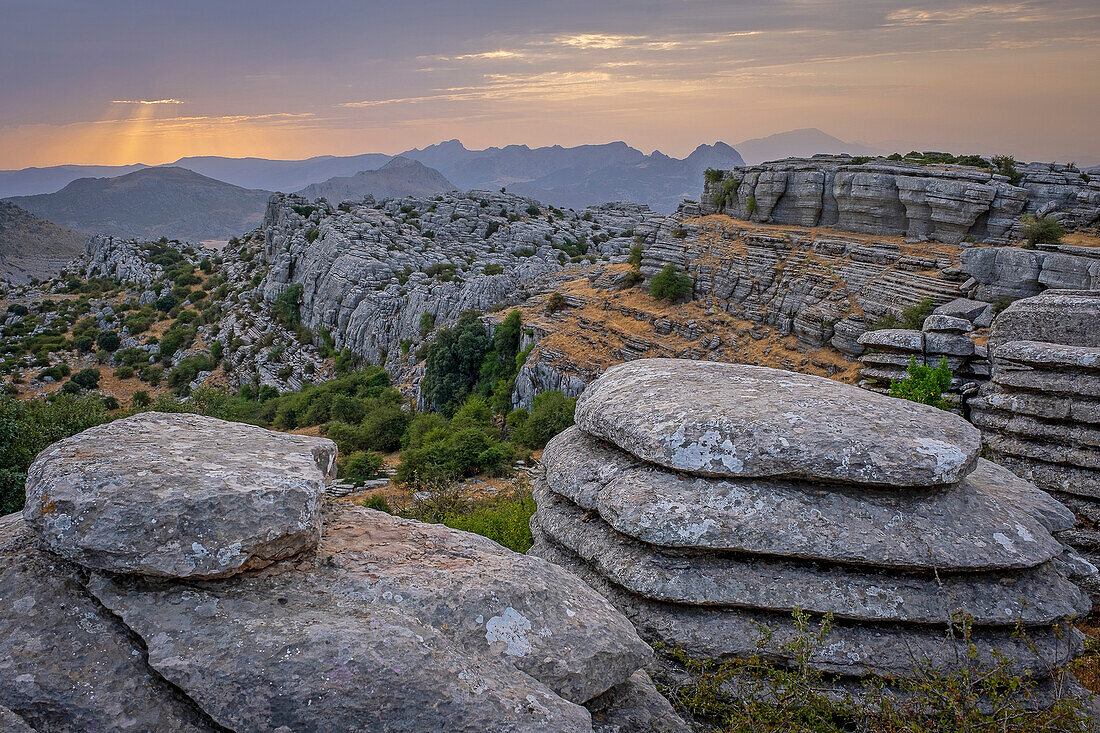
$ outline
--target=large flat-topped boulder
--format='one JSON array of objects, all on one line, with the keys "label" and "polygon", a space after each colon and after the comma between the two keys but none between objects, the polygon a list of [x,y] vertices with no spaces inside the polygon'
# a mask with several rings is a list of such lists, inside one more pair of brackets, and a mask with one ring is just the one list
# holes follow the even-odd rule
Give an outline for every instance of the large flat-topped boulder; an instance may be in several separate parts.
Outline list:
[{"label": "large flat-topped boulder", "polygon": [[652,654],[627,621],[601,596],[566,571],[537,558],[518,555],[483,537],[346,505],[326,509],[325,536],[316,555],[224,579],[158,584],[136,577],[94,575],[88,589],[147,644],[149,666],[186,693],[220,725],[233,730],[369,730],[590,731],[590,715],[580,704],[626,682]]},{"label": "large flat-topped boulder", "polygon": [[35,461],[28,472],[25,519],[51,550],[86,567],[120,573],[183,578],[218,577],[260,566],[317,546],[321,529],[321,506],[325,485],[335,471],[336,445],[330,440],[282,433],[196,415],[149,412],[95,427],[49,446]]},{"label": "large flat-topped boulder", "polygon": [[957,482],[973,469],[980,447],[980,432],[963,419],[930,406],[894,399],[824,378],[747,365],[665,359],[645,359],[614,366],[588,387],[577,402],[576,423],[583,431],[613,443],[643,460],[679,471],[715,477],[781,477],[899,487],[935,486]]},{"label": "large flat-topped boulder", "polygon": [[[988,461],[979,461],[978,468],[955,486],[900,492],[873,487],[843,487],[787,480],[723,479],[680,474],[649,467],[621,451],[614,450],[578,430],[566,430],[547,445],[547,483],[550,489],[587,509],[595,510],[617,531],[657,546],[735,551],[897,568],[931,568],[965,570],[1025,568],[1042,564],[1060,553],[1061,545],[1049,535],[1048,527],[1064,525],[1069,511],[1029,483]],[[571,462],[559,465],[555,456],[571,454]]]},{"label": "large flat-topped boulder", "polygon": [[551,540],[576,554],[604,577],[631,592],[654,600],[707,606],[722,605],[791,612],[797,609],[814,614],[830,614],[839,619],[939,624],[956,612],[968,615],[976,625],[1023,623],[1036,626],[1087,614],[1091,604],[1081,591],[1048,563],[1007,576],[1003,573],[903,573],[880,569],[801,561],[767,556],[658,548],[613,530],[605,521],[549,490],[543,481],[536,479],[533,492],[539,508],[532,522]]}]

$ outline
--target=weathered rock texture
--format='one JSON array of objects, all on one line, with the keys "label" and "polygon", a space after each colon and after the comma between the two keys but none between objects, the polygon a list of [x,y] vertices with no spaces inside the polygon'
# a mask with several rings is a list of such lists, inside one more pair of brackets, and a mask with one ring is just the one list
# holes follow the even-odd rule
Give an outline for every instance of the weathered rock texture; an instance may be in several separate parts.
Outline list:
[{"label": "weathered rock texture", "polygon": [[[1077,513],[1079,524],[1058,534],[1093,564],[1100,564],[1100,531],[1095,530],[1100,517],[1100,292],[1052,290],[1035,297],[1017,301],[995,319],[990,336],[993,381],[982,390],[980,397],[969,402],[972,421],[982,429],[983,441],[992,458],[1047,490]],[[1094,572],[1080,579],[1094,598],[1100,598],[1100,585]]]},{"label": "weathered rock texture", "polygon": [[98,426],[53,444],[38,456],[28,475],[24,518],[54,552],[87,567],[113,572],[177,578],[226,576],[316,547],[321,531],[321,505],[326,483],[335,476],[336,445],[328,439],[286,434],[196,415],[150,412]]},{"label": "weathered rock texture", "polygon": [[[35,504],[26,521],[15,514],[0,520],[0,600],[10,617],[0,630],[0,712],[39,730],[204,731],[351,730],[410,731],[681,731],[684,726],[639,668],[653,655],[628,622],[605,598],[562,569],[536,558],[516,554],[487,539],[437,525],[421,524],[348,504],[318,506],[322,485],[335,457],[329,441],[279,434],[192,416],[151,414],[92,429],[50,448],[33,466]],[[231,531],[244,527],[246,537],[287,537],[285,495],[296,501],[301,490],[307,531],[290,556],[263,557],[264,568],[241,562],[232,574],[196,572],[208,560],[175,547],[193,536],[215,550]],[[79,493],[81,512],[69,511],[79,532],[59,545],[56,527],[37,521],[50,504],[66,509]],[[104,563],[105,547],[90,553],[107,516],[123,551]],[[159,542],[144,545],[139,534],[155,540],[158,524],[174,528]],[[223,525],[211,529],[207,520],[219,509]]]},{"label": "weathered rock texture", "polygon": [[[910,404],[851,388],[827,388],[803,376],[756,367],[667,360],[642,360],[610,369],[580,399],[577,425],[554,438],[543,453],[545,472],[536,482],[535,546],[530,551],[573,570],[625,612],[645,639],[697,658],[719,659],[760,654],[779,665],[793,662],[791,643],[799,634],[794,612],[834,616],[834,629],[810,655],[808,664],[844,682],[869,675],[915,675],[925,664],[948,672],[963,664],[994,664],[1002,654],[1013,671],[1043,680],[1082,651],[1082,636],[1067,622],[1089,611],[1089,599],[1064,575],[1064,547],[1051,534],[1072,527],[1072,513],[1041,490],[1003,468],[976,458],[978,435],[962,418],[940,411],[914,413]],[[973,616],[976,656],[971,659],[947,633],[953,614]],[[715,471],[711,461],[687,460],[704,441],[707,449],[738,453],[739,469]],[[950,470],[925,461],[909,420],[921,422],[924,440],[935,438]],[[767,453],[739,450],[759,430]],[[912,460],[885,466],[881,460],[908,452]],[[845,471],[831,470],[837,455],[851,458]],[[815,470],[787,471],[788,464],[809,465]]]},{"label": "weathered rock texture", "polygon": [[967,239],[1005,244],[1017,229],[1021,214],[1050,214],[1070,227],[1095,225],[1100,219],[1100,182],[1086,180],[1079,171],[1062,166],[1029,165],[1023,168],[1020,185],[1013,185],[1008,178],[980,168],[951,165],[929,165],[881,159],[858,163],[849,157],[820,155],[809,159],[788,159],[729,170],[722,180],[706,182],[700,205],[703,213],[725,212],[740,219],[805,226],[826,226],[844,230],[957,243]]}]

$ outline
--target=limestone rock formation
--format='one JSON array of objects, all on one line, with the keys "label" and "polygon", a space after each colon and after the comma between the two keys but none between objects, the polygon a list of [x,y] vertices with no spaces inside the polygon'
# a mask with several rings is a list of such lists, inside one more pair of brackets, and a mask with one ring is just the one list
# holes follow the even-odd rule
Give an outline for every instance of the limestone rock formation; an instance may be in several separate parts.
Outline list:
[{"label": "limestone rock formation", "polygon": [[[1091,563],[1100,565],[1100,531],[1093,529],[1100,518],[1100,292],[1052,290],[1038,296],[1016,301],[995,319],[990,336],[992,380],[970,404],[971,420],[982,429],[983,441],[993,459],[1050,492],[1077,513],[1082,522],[1059,533],[1059,537],[1075,547]],[[1100,598],[1100,583],[1094,570],[1080,580],[1094,598]]]},{"label": "limestone rock formation", "polygon": [[987,242],[1006,243],[1013,234],[1022,214],[1049,214],[1070,226],[1091,226],[1100,220],[1100,182],[1085,180],[1077,170],[1064,166],[1025,166],[1021,181],[1016,186],[1006,177],[981,168],[951,165],[922,165],[912,162],[881,159],[858,161],[848,156],[818,155],[808,159],[794,158],[732,169],[720,180],[707,181],[699,204],[703,213],[726,212],[739,219],[804,226],[826,226],[844,230],[959,243],[967,237]]},{"label": "limestone rock formation", "polygon": [[[0,520],[0,599],[14,616],[0,630],[0,712],[39,730],[205,731],[336,730],[603,731],[683,730],[683,724],[639,669],[653,654],[622,615],[602,596],[554,564],[513,553],[485,538],[345,504],[319,505],[335,453],[329,441],[281,434],[194,416],[148,414],[91,429],[47,450],[32,467],[28,521],[14,514]],[[249,538],[287,538],[287,519],[296,506],[306,531],[259,564],[247,559],[226,572],[183,543],[193,538],[214,555],[240,529],[246,552]],[[118,534],[120,551],[110,557],[103,541],[106,526]],[[76,533],[58,535],[56,516],[69,515]]]},{"label": "limestone rock formation", "polygon": [[[790,643],[799,633],[793,612],[834,616],[832,633],[810,654],[809,665],[836,678],[838,689],[864,675],[915,675],[923,664],[948,672],[963,663],[993,664],[1003,655],[1013,671],[1042,680],[1082,651],[1082,637],[1067,621],[1089,611],[1090,601],[1063,573],[1063,546],[1051,534],[1072,527],[1072,513],[1030,483],[977,456],[977,434],[963,419],[942,411],[914,413],[910,404],[856,389],[828,388],[802,376],[756,367],[669,360],[642,360],[612,368],[587,388],[579,403],[577,425],[554,438],[543,453],[545,473],[536,480],[535,554],[572,569],[628,615],[644,638],[695,658],[722,659],[760,654],[778,665],[792,662]],[[767,452],[738,451],[739,469],[715,474],[711,461],[678,460],[716,448],[730,452],[759,431]],[[915,418],[952,458],[947,473],[920,461],[919,437],[906,431]],[[946,632],[955,613],[971,616],[976,655],[971,662]],[[897,452],[918,458],[880,473],[859,467]],[[850,457],[848,471],[829,470],[837,455]],[[822,471],[787,471],[790,462],[811,464]]]}]

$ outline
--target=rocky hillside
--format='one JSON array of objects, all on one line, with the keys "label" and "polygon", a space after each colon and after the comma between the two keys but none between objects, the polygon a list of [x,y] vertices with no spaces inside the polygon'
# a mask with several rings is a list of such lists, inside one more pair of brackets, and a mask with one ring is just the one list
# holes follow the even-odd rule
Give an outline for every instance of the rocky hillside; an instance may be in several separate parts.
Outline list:
[{"label": "rocky hillside", "polygon": [[212,179],[182,168],[166,167],[144,169],[114,178],[87,178],[74,181],[55,193],[11,198],[12,202],[42,218],[84,233],[153,239],[164,237],[189,241],[222,240],[249,230],[260,222],[269,192],[241,188]]},{"label": "rocky hillside", "polygon": [[9,202],[0,201],[0,280],[16,283],[26,283],[33,279],[46,279],[57,276],[64,265],[82,252],[85,237],[77,232],[44,220]]},{"label": "rocky hillside", "polygon": [[725,212],[737,218],[770,223],[833,227],[842,230],[954,243],[969,241],[1005,243],[1019,236],[1021,215],[1050,215],[1069,228],[1093,226],[1100,222],[1100,182],[1072,167],[1038,162],[1002,173],[990,168],[951,164],[925,164],[911,160],[863,159],[846,156],[816,156],[808,159],[791,159],[733,169],[706,180],[700,204],[703,213]]},{"label": "rocky hillside", "polygon": [[344,201],[360,201],[369,195],[378,200],[411,196],[428,196],[438,193],[455,190],[455,186],[439,172],[416,161],[396,156],[379,169],[361,171],[352,176],[334,177],[320,183],[311,184],[296,193],[310,200],[321,198],[337,203]]}]

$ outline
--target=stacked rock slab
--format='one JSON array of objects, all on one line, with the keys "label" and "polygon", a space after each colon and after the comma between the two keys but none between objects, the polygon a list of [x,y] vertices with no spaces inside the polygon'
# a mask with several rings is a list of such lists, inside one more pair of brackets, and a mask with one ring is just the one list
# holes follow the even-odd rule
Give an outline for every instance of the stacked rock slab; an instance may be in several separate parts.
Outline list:
[{"label": "stacked rock slab", "polygon": [[321,502],[337,453],[331,440],[282,434],[198,416],[148,413],[91,429],[47,448],[30,469],[25,514],[0,518],[0,602],[8,613],[0,634],[0,721],[42,731],[266,731],[373,730],[584,731],[679,730],[681,722],[640,668],[652,654],[630,625],[603,597],[560,568],[510,551],[480,536],[397,518],[350,504]]},{"label": "stacked rock slab", "polygon": [[[1066,622],[1090,609],[1088,599],[1058,569],[1063,549],[1050,533],[1072,525],[1072,514],[1043,491],[979,456],[980,432],[958,416],[821,378],[754,366],[655,359],[613,366],[578,399],[576,425],[553,439],[543,454],[545,473],[536,483],[535,545],[531,552],[572,569],[624,611],[647,641],[700,658],[719,660],[761,654],[779,665],[792,661],[790,642],[800,635],[795,610],[836,619],[830,635],[811,655],[810,664],[844,685],[867,675],[912,676],[922,664],[947,672],[966,662],[966,652],[947,638],[954,613],[971,616],[978,661],[989,665],[1002,654],[1015,672],[1033,677],[1047,690],[1051,669],[1063,666],[1082,650],[1082,636]],[[1027,642],[1014,634],[1017,623],[1027,630]]]},{"label": "stacked rock slab", "polygon": [[[982,392],[980,399],[970,400],[971,420],[982,429],[984,443],[994,460],[1050,492],[1077,513],[1080,521],[1077,527],[1058,534],[1095,565],[1100,564],[1100,444],[1100,291],[1051,290],[1038,296],[1016,301],[995,319],[991,332],[992,381]],[[1094,599],[1100,598],[1100,586],[1094,573],[1084,584]]]}]

